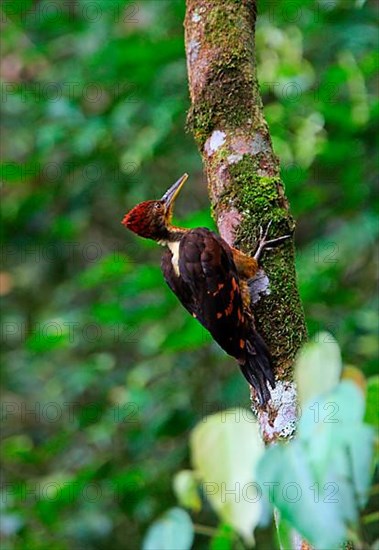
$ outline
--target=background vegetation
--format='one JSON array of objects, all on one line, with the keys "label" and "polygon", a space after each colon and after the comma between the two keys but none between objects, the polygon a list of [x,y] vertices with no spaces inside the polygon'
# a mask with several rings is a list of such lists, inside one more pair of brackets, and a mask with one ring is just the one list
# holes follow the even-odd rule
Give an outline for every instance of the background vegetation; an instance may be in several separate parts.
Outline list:
[{"label": "background vegetation", "polygon": [[[245,382],[233,363],[183,310],[161,280],[159,265],[160,250],[153,244],[135,238],[120,225],[123,214],[138,201],[160,196],[183,171],[192,175],[177,206],[177,220],[189,226],[213,226],[200,159],[191,136],[183,130],[189,105],[183,38],[184,2],[178,0],[129,2],[109,0],[64,2],[23,0],[3,3],[1,80],[3,97],[2,167],[3,267],[1,271],[3,363],[2,449],[3,483],[1,535],[6,549],[62,549],[138,548],[146,529],[158,515],[176,503],[172,482],[174,473],[189,466],[188,434],[205,414],[249,402]],[[373,246],[378,234],[374,188],[377,171],[375,124],[378,118],[378,101],[375,96],[378,57],[375,2],[360,0],[260,1],[257,35],[259,74],[265,109],[297,226],[299,283],[310,334],[326,329],[334,335],[342,348],[345,363],[358,367],[366,378],[374,373],[377,354],[377,299],[375,283],[377,264]],[[205,506],[197,522],[217,526],[216,515]],[[256,532],[262,548],[272,548],[270,529]],[[208,548],[209,536],[197,535],[196,548]]]}]

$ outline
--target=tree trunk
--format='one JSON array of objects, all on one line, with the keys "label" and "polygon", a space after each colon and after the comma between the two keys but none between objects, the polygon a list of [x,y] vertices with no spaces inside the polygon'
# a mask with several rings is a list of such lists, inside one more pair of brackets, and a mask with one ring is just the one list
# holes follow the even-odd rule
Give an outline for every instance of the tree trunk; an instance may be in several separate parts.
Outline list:
[{"label": "tree trunk", "polygon": [[[272,220],[269,239],[293,232],[294,224],[281,180],[278,158],[274,155],[267,123],[264,118],[256,71],[255,42],[256,0],[188,0],[185,22],[185,35],[190,94],[192,103],[188,121],[204,161],[213,211],[221,236],[230,244],[251,255],[255,248],[260,226],[265,227]],[[264,255],[262,265],[269,280],[269,289],[254,307],[257,328],[270,348],[273,357],[278,387],[272,392],[273,399],[268,409],[256,408],[264,440],[268,442],[292,436],[296,425],[296,393],[292,378],[292,371],[295,355],[306,338],[305,322],[296,282],[293,238]]]}]

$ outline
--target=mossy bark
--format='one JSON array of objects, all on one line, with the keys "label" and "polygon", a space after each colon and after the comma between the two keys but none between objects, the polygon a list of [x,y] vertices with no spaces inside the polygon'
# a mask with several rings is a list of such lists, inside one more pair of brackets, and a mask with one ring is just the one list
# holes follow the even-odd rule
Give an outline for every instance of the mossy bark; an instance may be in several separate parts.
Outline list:
[{"label": "mossy bark", "polygon": [[[263,108],[257,79],[254,35],[256,15],[256,0],[187,0],[185,26],[186,46],[190,93],[192,106],[187,119],[203,157],[214,215],[221,235],[230,244],[249,254],[254,253],[260,225],[264,227],[271,221],[270,238],[292,233],[294,226],[280,176],[279,162],[273,151],[269,130],[263,114]],[[296,353],[306,338],[305,322],[297,287],[294,259],[294,245],[292,237],[283,245],[265,254],[261,262],[270,283],[270,294],[261,299],[254,309],[257,327],[269,346],[273,356],[276,376],[285,392],[291,384],[292,405],[285,414],[282,403],[289,402],[288,396],[280,395],[267,411],[259,411],[264,440],[269,441],[290,435],[296,414],[295,393],[292,383],[292,368]],[[285,418],[277,422],[279,416],[284,414]]]}]

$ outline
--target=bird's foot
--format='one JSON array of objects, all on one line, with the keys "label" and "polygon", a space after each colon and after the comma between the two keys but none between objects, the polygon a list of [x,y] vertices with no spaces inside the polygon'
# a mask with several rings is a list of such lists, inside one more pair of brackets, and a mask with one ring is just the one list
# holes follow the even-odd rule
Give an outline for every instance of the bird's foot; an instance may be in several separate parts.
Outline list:
[{"label": "bird's foot", "polygon": [[283,242],[292,236],[292,234],[287,235],[273,239],[268,240],[267,238],[272,221],[270,221],[264,231],[262,226],[260,226],[260,233],[258,241],[258,245],[255,253],[254,258],[258,261],[262,254],[263,250],[267,249],[268,250],[280,245]]}]

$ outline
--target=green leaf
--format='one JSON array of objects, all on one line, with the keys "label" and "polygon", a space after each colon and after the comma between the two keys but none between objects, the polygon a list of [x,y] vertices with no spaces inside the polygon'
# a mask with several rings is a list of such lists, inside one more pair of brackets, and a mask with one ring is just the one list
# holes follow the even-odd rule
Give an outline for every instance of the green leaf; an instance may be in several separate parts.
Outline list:
[{"label": "green leaf", "polygon": [[218,528],[216,533],[212,539],[210,546],[210,550],[233,550],[233,542],[236,536],[233,530],[229,525],[225,524],[221,524]]},{"label": "green leaf", "polygon": [[201,500],[198,491],[198,481],[196,478],[195,473],[191,470],[182,470],[175,475],[173,481],[173,486],[175,494],[180,504],[185,507],[197,512],[201,511]]},{"label": "green leaf", "polygon": [[337,548],[342,540],[347,537],[347,529],[357,521],[358,510],[366,504],[371,478],[371,465],[373,449],[373,430],[363,423],[364,405],[363,395],[359,388],[351,381],[342,381],[333,391],[321,396],[306,409],[299,423],[297,440],[268,449],[258,467],[259,481],[265,489],[271,503],[278,508],[284,520],[288,522],[308,540],[315,548]]},{"label": "green leaf", "polygon": [[212,506],[224,522],[230,524],[248,542],[253,542],[253,530],[259,521],[261,513],[260,490],[254,482],[256,466],[264,451],[264,445],[260,437],[255,417],[248,410],[235,408],[227,410],[207,417],[195,427],[191,435],[190,446],[191,444],[192,463],[202,480],[204,492]]},{"label": "green leaf", "polygon": [[279,512],[280,511],[276,510],[276,517],[275,522],[277,533],[280,548],[283,549],[292,548],[292,534],[293,530],[288,522],[281,517]]},{"label": "green leaf", "polygon": [[[363,423],[364,409],[364,399],[362,393],[355,383],[347,380],[341,382],[334,391],[322,397],[317,404],[318,409],[329,412],[322,420],[321,414],[316,423],[314,415],[315,410],[312,406],[306,410],[299,423],[299,438],[305,443],[309,459],[317,482],[329,482],[335,480],[339,485],[340,494],[344,496],[344,510],[347,518],[354,519],[356,515],[356,507],[363,507],[366,501],[371,479],[371,459],[373,451],[374,435],[372,429],[367,425]],[[348,500],[352,501],[350,514],[348,510]]]},{"label": "green leaf", "polygon": [[169,510],[149,527],[143,542],[142,550],[188,550],[191,548],[194,536],[192,520],[187,512],[180,508],[176,507]]},{"label": "green leaf", "polygon": [[298,387],[298,396],[300,404],[303,405],[308,402],[313,397],[328,391],[337,385],[342,371],[342,361],[339,346],[332,335],[325,332],[321,332],[316,337],[314,341],[307,344],[303,347],[297,359],[295,367],[295,377]]},{"label": "green leaf", "polygon": [[367,381],[366,406],[365,414],[364,418],[366,422],[370,424],[375,426],[379,426],[379,375],[370,377]]},{"label": "green leaf", "polygon": [[[332,465],[337,453],[353,447],[359,442],[361,437],[365,440],[366,426],[362,423],[364,408],[364,401],[362,393],[356,385],[350,381],[342,381],[335,390],[321,397],[310,406],[305,409],[299,423],[298,436],[307,446],[309,458],[319,481],[324,477],[328,467]],[[349,465],[345,463],[346,475],[349,471]],[[339,464],[340,469],[343,464]]]},{"label": "green leaf", "polygon": [[298,441],[292,441],[289,445],[271,447],[266,452],[258,467],[258,473],[259,481],[269,501],[278,508],[283,519],[289,523],[313,545],[319,548],[327,548],[331,550],[338,547],[340,542],[345,536],[346,530],[338,511],[338,504],[323,502],[319,496],[315,497],[315,491],[320,490],[316,488],[304,446]]}]

